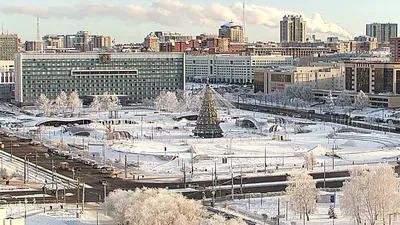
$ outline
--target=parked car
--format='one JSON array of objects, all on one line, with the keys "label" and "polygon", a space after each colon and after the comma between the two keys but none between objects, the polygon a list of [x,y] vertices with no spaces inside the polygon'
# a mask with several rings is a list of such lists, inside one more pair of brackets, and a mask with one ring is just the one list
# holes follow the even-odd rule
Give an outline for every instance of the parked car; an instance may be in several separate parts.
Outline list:
[{"label": "parked car", "polygon": [[20,147],[20,145],[16,143],[11,146],[13,147]]}]

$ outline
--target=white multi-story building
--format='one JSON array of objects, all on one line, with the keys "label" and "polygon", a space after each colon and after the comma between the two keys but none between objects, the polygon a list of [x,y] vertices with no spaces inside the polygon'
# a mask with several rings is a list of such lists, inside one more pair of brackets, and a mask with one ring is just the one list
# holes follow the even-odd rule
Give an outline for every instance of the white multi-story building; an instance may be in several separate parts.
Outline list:
[{"label": "white multi-story building", "polygon": [[228,55],[224,54],[222,55],[210,55],[192,56],[190,55],[186,56],[186,74],[188,81],[204,82],[208,81],[212,83],[248,84],[253,83],[254,77],[254,70],[262,68],[293,67],[293,56],[280,56],[275,55],[269,56],[248,56]]},{"label": "white multi-story building", "polygon": [[345,89],[345,71],[344,66],[338,66],[336,67],[297,67],[293,75],[294,79],[294,83],[300,84],[301,85],[308,86],[313,89],[328,90],[334,90],[339,91]]}]

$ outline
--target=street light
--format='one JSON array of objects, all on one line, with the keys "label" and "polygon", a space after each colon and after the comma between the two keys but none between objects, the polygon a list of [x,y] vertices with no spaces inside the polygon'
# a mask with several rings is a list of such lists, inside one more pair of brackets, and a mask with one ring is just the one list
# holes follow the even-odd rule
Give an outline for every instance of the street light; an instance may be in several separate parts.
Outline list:
[{"label": "street light", "polygon": [[26,184],[27,176],[27,171],[28,167],[27,162],[27,156],[32,154],[33,153],[29,153],[25,155],[24,156],[24,184]]}]

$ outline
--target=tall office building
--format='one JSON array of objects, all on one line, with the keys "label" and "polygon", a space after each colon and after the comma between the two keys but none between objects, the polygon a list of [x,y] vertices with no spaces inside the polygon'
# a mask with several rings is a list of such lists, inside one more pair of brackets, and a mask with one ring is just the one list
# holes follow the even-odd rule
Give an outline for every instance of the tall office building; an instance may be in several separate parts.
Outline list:
[{"label": "tall office building", "polygon": [[367,24],[366,27],[366,35],[371,37],[375,37],[379,43],[388,43],[390,38],[394,38],[398,36],[398,24],[390,23],[373,23],[371,24]]},{"label": "tall office building", "polygon": [[15,34],[1,34],[0,37],[0,60],[14,60],[14,55],[18,50],[18,36]]},{"label": "tall office building", "polygon": [[31,53],[18,53],[15,59],[15,101],[21,104],[33,104],[39,97],[41,93],[46,94],[47,98],[54,99],[62,91],[69,93],[76,90],[83,99],[88,100],[94,96],[104,94],[105,92],[114,93],[119,96],[122,102],[133,101],[138,101],[148,98],[155,98],[163,91],[174,91],[185,88],[185,57],[183,53],[113,53],[109,54],[95,53],[47,54]]},{"label": "tall office building", "polygon": [[280,23],[280,41],[281,43],[294,42],[305,42],[306,40],[306,22],[304,21],[302,16],[298,16],[288,15],[289,16],[284,16],[282,21]]},{"label": "tall office building", "polygon": [[219,38],[228,38],[230,42],[237,42],[241,43],[245,41],[244,38],[244,31],[242,26],[233,22],[229,22],[229,23],[224,24],[220,27],[219,32]]}]

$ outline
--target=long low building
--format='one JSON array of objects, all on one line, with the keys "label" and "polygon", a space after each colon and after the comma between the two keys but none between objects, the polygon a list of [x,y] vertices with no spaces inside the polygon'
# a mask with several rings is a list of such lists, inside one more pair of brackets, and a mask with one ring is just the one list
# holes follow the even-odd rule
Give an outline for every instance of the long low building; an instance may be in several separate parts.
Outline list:
[{"label": "long low building", "polygon": [[291,67],[293,66],[293,57],[289,56],[244,56],[225,54],[216,55],[186,56],[186,73],[188,81],[197,82],[203,82],[208,81],[212,83],[248,84],[252,84],[254,80],[254,70],[262,68]]},{"label": "long low building", "polygon": [[69,93],[76,90],[82,98],[90,99],[94,96],[101,95],[106,92],[118,95],[122,98],[123,103],[138,101],[148,98],[155,98],[163,91],[174,91],[185,88],[185,55],[182,53],[82,53],[60,54],[38,53],[17,53],[15,60],[15,101],[20,104],[33,104],[43,92],[50,99],[55,99],[58,94],[62,91]]}]

